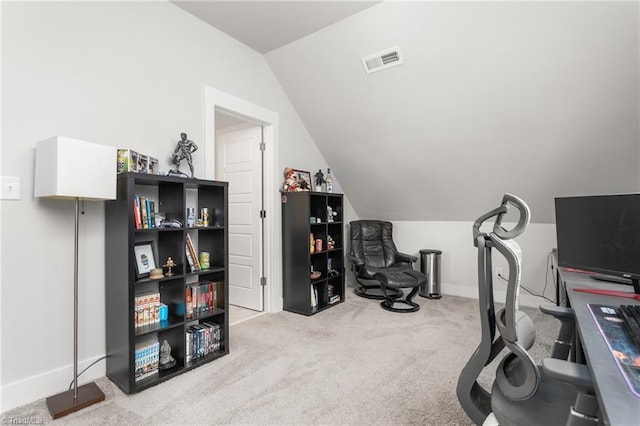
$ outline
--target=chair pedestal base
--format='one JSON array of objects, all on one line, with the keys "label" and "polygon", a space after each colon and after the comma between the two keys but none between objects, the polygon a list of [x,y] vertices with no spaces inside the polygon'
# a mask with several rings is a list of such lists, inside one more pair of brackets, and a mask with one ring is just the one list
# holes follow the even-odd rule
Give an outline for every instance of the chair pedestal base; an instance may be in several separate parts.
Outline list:
[{"label": "chair pedestal base", "polygon": [[[421,307],[416,303],[412,301],[418,291],[418,287],[416,287],[408,294],[405,300],[400,299],[396,298],[387,298],[380,303],[381,307],[386,310],[394,312],[405,313],[414,312],[418,311]],[[394,307],[394,304],[403,304],[409,306],[406,308]]]},{"label": "chair pedestal base", "polygon": [[[387,297],[380,286],[377,287],[361,285],[355,289],[354,288],[354,293],[358,296],[369,299],[379,300],[383,300]],[[402,296],[403,292],[398,289],[389,289],[389,297],[394,298],[398,298]]]}]

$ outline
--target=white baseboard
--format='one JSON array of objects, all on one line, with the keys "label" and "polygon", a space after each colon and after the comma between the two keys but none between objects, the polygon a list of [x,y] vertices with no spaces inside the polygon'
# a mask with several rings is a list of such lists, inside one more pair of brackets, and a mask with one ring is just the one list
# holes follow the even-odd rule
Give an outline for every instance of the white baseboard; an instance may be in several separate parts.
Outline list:
[{"label": "white baseboard", "polygon": [[[7,384],[0,387],[0,413],[28,404],[40,399],[55,395],[68,390],[70,384],[73,379],[73,363],[63,367],[26,378],[17,382]],[[83,385],[106,375],[106,363],[104,359],[95,364],[81,375],[78,381],[78,385]],[[94,361],[100,356],[84,361],[79,361],[78,368],[78,372],[80,372]]]},{"label": "white baseboard", "polygon": [[[478,299],[478,288],[452,284],[444,284],[440,287],[443,294]],[[521,289],[520,294],[520,305],[535,308],[537,308],[541,305],[547,305],[551,303],[539,297],[534,296],[527,293]],[[494,298],[496,302],[504,301],[506,297],[506,290],[496,289],[494,287]]]}]

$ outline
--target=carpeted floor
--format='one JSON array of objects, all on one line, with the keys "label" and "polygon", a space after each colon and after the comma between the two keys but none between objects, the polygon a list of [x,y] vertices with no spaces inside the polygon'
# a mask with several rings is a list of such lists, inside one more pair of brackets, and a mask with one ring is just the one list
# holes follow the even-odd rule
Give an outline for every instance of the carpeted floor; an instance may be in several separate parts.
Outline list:
[{"label": "carpeted floor", "polygon": [[[69,424],[91,425],[108,424],[142,425],[177,424],[299,424],[454,425],[471,425],[457,401],[455,391],[458,374],[478,344],[480,334],[477,300],[444,295],[440,300],[415,299],[421,306],[420,311],[410,314],[391,313],[380,308],[378,301],[359,298],[349,290],[345,302],[312,317],[307,317],[287,312],[263,315],[230,327],[231,344],[229,355],[135,395],[126,396],[106,378],[99,379],[98,384],[106,394],[106,401],[55,421],[58,425]],[[538,328],[537,342],[532,352],[535,357],[548,352],[558,325],[557,321],[528,309]],[[45,423],[53,423],[44,403],[44,399],[2,414],[3,418],[43,417]],[[488,367],[482,380],[488,384],[494,371]]]}]

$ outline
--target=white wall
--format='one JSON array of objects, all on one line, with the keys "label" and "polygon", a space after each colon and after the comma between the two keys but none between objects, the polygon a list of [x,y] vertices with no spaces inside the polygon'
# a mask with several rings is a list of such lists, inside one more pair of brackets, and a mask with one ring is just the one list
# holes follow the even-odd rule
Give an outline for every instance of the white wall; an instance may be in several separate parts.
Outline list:
[{"label": "white wall", "polygon": [[[262,56],[169,3],[152,2],[2,3],[2,174],[22,178],[22,201],[1,201],[2,216],[1,325],[2,340],[0,412],[67,389],[72,377],[73,202],[33,199],[34,144],[56,134],[119,147],[128,147],[160,158],[161,171],[169,170],[169,155],[183,131],[202,148],[204,144],[204,89],[207,85],[277,112],[280,118],[280,153],[274,179],[281,182],[284,165],[311,170],[328,167]],[[104,228],[103,203],[87,203],[81,220],[80,315],[79,368],[105,354],[104,273],[122,265],[104,265]],[[80,383],[105,375],[104,362],[99,363],[82,376]],[[194,154],[195,176],[204,177],[204,151]],[[279,194],[271,194],[279,206]],[[273,213],[279,218],[279,208]]]},{"label": "white wall", "polygon": [[[436,222],[394,221],[394,238],[398,250],[418,256],[421,249],[437,249],[442,251],[441,260],[441,292],[445,294],[476,298],[478,293],[477,258],[477,248],[473,246],[472,222]],[[555,225],[532,223],[522,235],[516,240],[521,247],[523,256],[522,285],[537,294],[542,294],[547,273],[547,258],[552,249],[556,247]],[[548,303],[542,299],[528,295],[525,291],[521,291],[521,304],[531,306]],[[497,301],[503,301],[506,290],[506,283],[494,278],[494,292]],[[549,273],[547,289],[544,293],[548,298],[555,299],[555,289],[551,272]],[[508,270],[505,259],[494,249],[493,267],[502,267]],[[416,269],[421,264],[417,262]],[[485,212],[478,212],[479,216]]]},{"label": "white wall", "polygon": [[[532,220],[539,223],[552,223],[554,196],[601,194],[639,191],[639,55],[640,25],[638,1],[385,1],[265,55],[320,149],[330,163],[360,215],[391,220],[470,221],[488,197],[510,192],[525,198],[532,209]],[[403,65],[366,75],[359,58],[397,45],[403,58]],[[375,188],[376,196],[370,197],[371,188]]]}]

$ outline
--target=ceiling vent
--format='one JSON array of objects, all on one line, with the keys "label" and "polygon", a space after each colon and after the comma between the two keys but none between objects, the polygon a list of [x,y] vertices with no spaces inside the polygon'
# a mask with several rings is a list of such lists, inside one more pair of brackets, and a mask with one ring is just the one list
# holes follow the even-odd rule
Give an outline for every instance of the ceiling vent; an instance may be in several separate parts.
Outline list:
[{"label": "ceiling vent", "polygon": [[378,71],[402,64],[403,62],[402,57],[398,48],[396,47],[361,58],[366,73],[370,73]]}]

